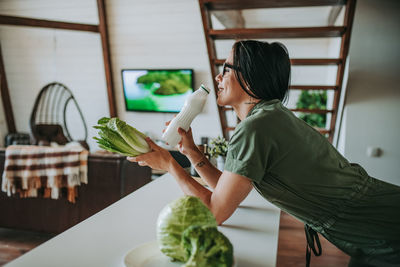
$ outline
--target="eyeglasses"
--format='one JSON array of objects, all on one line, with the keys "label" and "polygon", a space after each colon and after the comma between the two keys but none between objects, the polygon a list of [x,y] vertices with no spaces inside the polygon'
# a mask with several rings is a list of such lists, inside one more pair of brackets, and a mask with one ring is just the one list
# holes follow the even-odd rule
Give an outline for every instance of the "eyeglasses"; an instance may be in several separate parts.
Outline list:
[{"label": "eyeglasses", "polygon": [[241,70],[237,67],[228,63],[224,62],[222,68],[222,75],[223,77],[226,72],[226,68],[235,69],[233,70],[239,71]]}]

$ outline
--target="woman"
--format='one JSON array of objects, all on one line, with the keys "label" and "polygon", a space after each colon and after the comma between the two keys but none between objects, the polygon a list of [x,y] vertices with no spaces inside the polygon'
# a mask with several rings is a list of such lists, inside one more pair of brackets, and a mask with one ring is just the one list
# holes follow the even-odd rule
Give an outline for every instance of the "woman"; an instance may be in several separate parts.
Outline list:
[{"label": "woman", "polygon": [[[180,152],[187,156],[203,179],[214,190],[211,191],[200,185],[185,172],[166,150],[159,147],[148,139],[152,152],[128,159],[153,168],[167,171],[173,175],[185,194],[199,197],[209,208],[215,216],[218,223],[222,223],[231,215],[253,187],[265,198],[283,210],[305,223],[308,243],[315,253],[312,238],[318,239],[315,231],[320,233],[336,246],[352,257],[349,266],[400,266],[400,188],[368,176],[364,169],[358,165],[349,163],[322,135],[298,118],[281,104],[287,95],[290,76],[290,60],[286,49],[282,44],[261,42],[248,40],[236,42],[223,67],[223,71],[215,78],[218,83],[218,105],[231,105],[240,120],[230,141],[224,171],[220,172],[211,164],[198,149],[193,140],[191,130],[187,132],[179,129],[182,139],[179,145]],[[309,247],[307,258],[309,263],[310,251]]]}]

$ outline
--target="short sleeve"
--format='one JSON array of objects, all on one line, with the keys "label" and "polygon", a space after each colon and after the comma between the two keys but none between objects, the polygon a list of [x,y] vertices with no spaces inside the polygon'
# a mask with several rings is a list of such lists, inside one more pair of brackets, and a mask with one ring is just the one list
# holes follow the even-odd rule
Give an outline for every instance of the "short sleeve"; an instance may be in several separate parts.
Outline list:
[{"label": "short sleeve", "polygon": [[224,170],[244,176],[255,182],[260,182],[266,173],[268,160],[271,149],[271,147],[268,142],[267,137],[263,132],[257,129],[256,122],[252,121],[249,122],[243,121],[238,126],[229,142],[228,151]]}]

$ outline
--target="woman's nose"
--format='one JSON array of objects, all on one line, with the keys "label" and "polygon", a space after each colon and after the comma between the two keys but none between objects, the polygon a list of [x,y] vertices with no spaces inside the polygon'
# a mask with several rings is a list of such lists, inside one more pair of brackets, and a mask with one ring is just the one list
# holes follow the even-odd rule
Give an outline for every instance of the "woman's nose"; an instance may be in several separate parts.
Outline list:
[{"label": "woman's nose", "polygon": [[220,81],[222,76],[220,72],[215,78],[215,79],[218,83]]}]

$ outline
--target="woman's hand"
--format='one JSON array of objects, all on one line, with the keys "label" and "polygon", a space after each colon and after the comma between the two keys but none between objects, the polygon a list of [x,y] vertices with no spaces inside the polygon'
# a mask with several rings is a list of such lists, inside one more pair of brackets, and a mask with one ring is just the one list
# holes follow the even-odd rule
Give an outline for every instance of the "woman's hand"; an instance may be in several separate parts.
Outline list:
[{"label": "woman's hand", "polygon": [[[202,154],[199,150],[195,143],[193,139],[192,132],[191,128],[187,131],[181,128],[178,128],[178,132],[181,137],[181,139],[179,143],[178,142],[178,147],[179,151],[190,159],[194,157],[194,158],[198,158],[199,154]],[[169,121],[164,124],[167,126],[169,125],[171,121]],[[162,131],[165,132],[165,129]]]},{"label": "woman's hand", "polygon": [[198,150],[197,146],[195,144],[193,139],[192,132],[191,128],[187,131],[179,127],[178,130],[179,135],[181,136],[181,140],[178,144],[178,148],[181,153],[185,155],[189,155],[194,151]]},{"label": "woman's hand", "polygon": [[181,141],[178,144],[178,148],[180,152],[186,156],[191,162],[191,163],[196,165],[204,156],[204,155],[199,149],[194,142],[191,128],[187,131],[179,127],[178,132],[181,137]]},{"label": "woman's hand", "polygon": [[168,150],[164,149],[157,145],[148,137],[147,136],[146,141],[152,150],[153,151],[134,157],[127,157],[127,161],[128,160],[132,162],[136,162],[141,166],[148,166],[153,169],[159,170],[168,171],[172,164],[174,160],[172,156],[169,152]]}]

